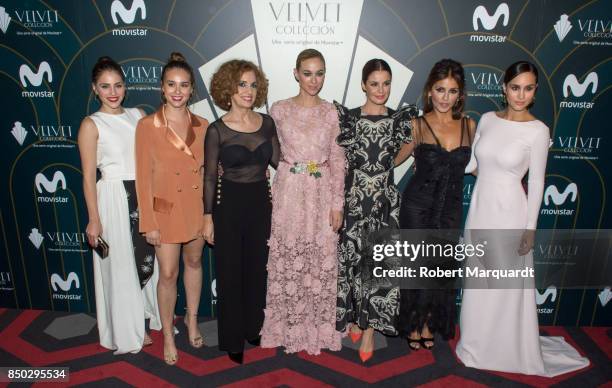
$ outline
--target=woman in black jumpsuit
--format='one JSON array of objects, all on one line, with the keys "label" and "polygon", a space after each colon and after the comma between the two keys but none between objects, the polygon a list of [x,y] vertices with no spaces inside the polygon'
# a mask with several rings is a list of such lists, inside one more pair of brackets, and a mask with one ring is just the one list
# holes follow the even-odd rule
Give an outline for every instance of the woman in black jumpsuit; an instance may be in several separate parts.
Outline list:
[{"label": "woman in black jumpsuit", "polygon": [[[213,77],[211,91],[215,103],[229,112],[208,127],[205,140],[205,176],[204,207],[205,219],[204,236],[209,243],[214,243],[214,252],[218,299],[217,304],[219,349],[227,351],[230,358],[235,362],[242,363],[245,340],[254,345],[259,345],[259,333],[263,324],[266,295],[266,267],[268,255],[267,241],[270,235],[271,219],[271,197],[266,172],[269,165],[277,166],[280,155],[280,148],[274,121],[270,116],[252,111],[252,107],[262,105],[266,100],[267,82],[259,69],[251,61],[233,60],[224,64]],[[219,173],[219,164],[222,169],[221,177]]]}]

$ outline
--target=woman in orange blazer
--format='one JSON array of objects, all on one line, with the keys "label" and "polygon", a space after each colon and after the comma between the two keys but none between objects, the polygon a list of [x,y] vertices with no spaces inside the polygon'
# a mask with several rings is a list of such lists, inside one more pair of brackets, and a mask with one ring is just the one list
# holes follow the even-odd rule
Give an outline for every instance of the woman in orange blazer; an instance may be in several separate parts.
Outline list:
[{"label": "woman in orange blazer", "polygon": [[179,360],[174,340],[173,316],[176,303],[180,252],[183,251],[184,272],[183,277],[187,300],[187,309],[184,319],[191,346],[200,349],[204,344],[196,322],[202,283],[202,272],[201,259],[204,242],[202,237],[203,217],[203,178],[204,138],[208,121],[188,111],[187,104],[193,91],[194,77],[192,69],[181,54],[173,52],[162,72],[162,99],[164,103],[158,111],[140,120],[136,130],[136,185],[140,216],[139,231],[145,234],[148,243],[154,245],[160,268],[157,294],[164,338],[164,361],[172,366]]}]

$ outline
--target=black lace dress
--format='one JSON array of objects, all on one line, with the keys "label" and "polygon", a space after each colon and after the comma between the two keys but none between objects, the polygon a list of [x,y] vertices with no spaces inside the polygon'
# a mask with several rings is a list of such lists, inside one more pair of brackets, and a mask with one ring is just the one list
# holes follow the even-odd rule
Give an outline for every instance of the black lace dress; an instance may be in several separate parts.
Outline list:
[{"label": "black lace dress", "polygon": [[[400,228],[405,229],[453,229],[458,231],[461,227],[462,217],[462,200],[464,171],[471,154],[468,118],[461,119],[461,139],[458,147],[449,151],[442,147],[436,135],[423,116],[417,120],[414,138],[416,144],[413,153],[415,160],[415,173],[402,193],[400,217]],[[401,293],[400,314],[400,335],[407,336],[414,330],[420,330],[426,323],[431,333],[439,333],[446,341],[455,336],[456,301],[456,289],[403,289]]]},{"label": "black lace dress", "polygon": [[[349,110],[336,103],[339,115],[340,131],[337,141],[345,150],[348,166],[345,184],[345,197],[344,220],[338,252],[338,285],[336,329],[343,332],[347,329],[349,323],[357,323],[362,329],[373,328],[387,335],[397,335],[399,308],[399,284],[393,284],[386,278],[375,278],[372,273],[375,263],[365,241],[370,233],[386,228],[395,229],[399,228],[399,192],[394,183],[394,158],[402,145],[411,141],[410,121],[419,113],[414,105],[404,106],[396,112],[389,110],[387,115],[375,116],[362,116],[360,108]],[[386,259],[383,263],[384,268],[389,269],[400,264]]]}]

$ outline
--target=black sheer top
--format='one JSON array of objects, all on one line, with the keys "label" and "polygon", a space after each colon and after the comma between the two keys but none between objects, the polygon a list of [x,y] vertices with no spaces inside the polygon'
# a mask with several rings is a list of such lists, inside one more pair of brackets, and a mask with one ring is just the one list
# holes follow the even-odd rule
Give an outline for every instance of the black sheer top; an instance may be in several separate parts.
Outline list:
[{"label": "black sheer top", "polygon": [[415,172],[405,188],[402,196],[400,216],[400,227],[404,229],[460,229],[462,220],[463,182],[466,166],[470,160],[472,139],[470,135],[468,118],[462,118],[459,145],[455,148],[448,150],[443,147],[437,135],[424,116],[416,119],[416,128],[413,128],[413,139],[416,143],[414,150],[415,166]]},{"label": "black sheer top", "polygon": [[204,214],[212,214],[217,181],[219,163],[223,170],[223,179],[235,182],[247,183],[260,181],[266,179],[266,171],[269,164],[276,168],[280,158],[280,146],[274,121],[268,114],[261,114],[263,119],[261,127],[256,132],[241,132],[231,129],[220,118],[208,126],[205,138],[205,167]]}]

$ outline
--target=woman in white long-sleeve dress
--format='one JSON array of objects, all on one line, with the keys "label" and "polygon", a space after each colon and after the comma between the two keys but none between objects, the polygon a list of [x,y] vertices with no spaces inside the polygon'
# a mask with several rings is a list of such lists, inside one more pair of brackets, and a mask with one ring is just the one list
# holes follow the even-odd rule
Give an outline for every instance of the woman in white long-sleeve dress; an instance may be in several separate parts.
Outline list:
[{"label": "woman in white long-sleeve dress", "polygon": [[[473,193],[466,223],[466,233],[479,229],[498,230],[488,235],[512,234],[512,231],[498,232],[502,229],[524,231],[516,239],[516,247],[519,255],[508,253],[508,248],[502,256],[491,257],[496,265],[511,266],[515,263],[504,263],[504,258],[512,258],[533,268],[532,246],[543,192],[546,163],[550,137],[548,127],[529,113],[529,109],[534,103],[538,74],[534,64],[522,61],[512,65],[506,70],[503,87],[507,102],[507,108],[500,112],[488,112],[481,117],[474,140],[472,159],[466,169],[469,174],[477,169],[477,180]],[[467,367],[550,377],[580,369],[589,365],[589,360],[583,357],[561,337],[540,337],[533,284],[522,288],[502,289],[464,289],[460,320],[461,338],[456,349],[456,354]],[[527,196],[520,182],[528,171]],[[502,236],[502,242],[507,245],[509,236]],[[514,244],[511,250],[515,252]]]},{"label": "woman in white long-sleeve dress", "polygon": [[[125,80],[120,66],[109,57],[101,57],[92,69],[92,88],[100,104],[100,109],[83,120],[79,130],[78,141],[83,173],[83,187],[89,219],[86,231],[89,244],[95,248],[99,235],[109,244],[109,255],[103,259],[94,251],[93,256],[97,320],[101,346],[114,350],[114,354],[135,353],[153,342],[145,330],[145,318],[150,319],[149,328],[156,330],[161,330],[156,293],[158,273],[154,250],[138,232],[138,213],[135,190],[135,155],[134,151],[135,131],[138,120],[144,116],[144,112],[136,108],[123,108],[121,104],[125,94]],[[100,170],[102,177],[96,184],[96,169]]]}]

